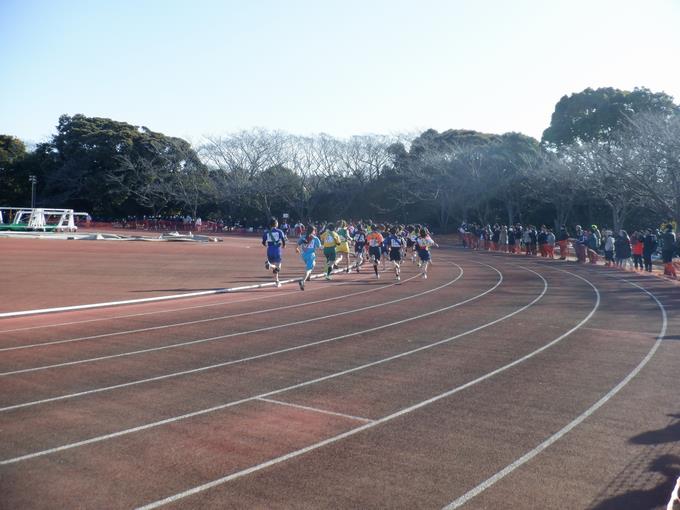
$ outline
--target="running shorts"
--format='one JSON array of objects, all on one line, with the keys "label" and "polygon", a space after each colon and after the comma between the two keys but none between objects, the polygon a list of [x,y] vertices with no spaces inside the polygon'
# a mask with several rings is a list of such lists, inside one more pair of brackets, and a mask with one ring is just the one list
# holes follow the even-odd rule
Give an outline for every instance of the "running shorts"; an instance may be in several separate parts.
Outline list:
[{"label": "running shorts", "polygon": [[380,261],[381,255],[381,248],[378,246],[374,247],[369,247],[369,257],[373,258],[376,262]]}]

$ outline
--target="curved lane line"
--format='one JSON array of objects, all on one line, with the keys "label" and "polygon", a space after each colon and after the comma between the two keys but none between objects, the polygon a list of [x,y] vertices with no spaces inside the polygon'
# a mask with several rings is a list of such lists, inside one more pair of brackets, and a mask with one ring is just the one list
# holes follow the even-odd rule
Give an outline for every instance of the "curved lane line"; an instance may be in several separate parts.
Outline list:
[{"label": "curved lane line", "polygon": [[654,355],[666,334],[667,326],[667,313],[664,306],[654,294],[637,284],[628,280],[622,279],[623,281],[632,285],[643,291],[655,301],[662,313],[662,327],[653,346],[640,363],[620,382],[598,401],[576,418],[564,427],[521,457],[477,486],[445,506],[443,510],[452,510],[460,507],[530,460],[535,457],[580,424],[605,404],[634,378],[650,360]]},{"label": "curved lane line", "polygon": [[[248,316],[295,308],[337,300],[377,291],[400,284],[396,282],[390,284],[361,291],[323,299],[315,301],[311,301],[289,305],[222,316],[194,320],[148,327],[87,336],[68,339],[57,340],[10,347],[0,348],[0,352],[17,350],[90,340],[165,329],[179,327],[235,318]],[[404,283],[418,277],[417,274],[404,280]]]},{"label": "curved lane line", "polygon": [[[172,373],[94,389],[12,405],[0,408],[0,412],[5,412],[21,408],[88,395],[132,386],[201,372],[217,368],[248,362],[319,345],[392,327],[436,313],[444,309],[440,309],[411,318],[404,319],[352,333],[337,336],[296,346],[219,363]],[[499,286],[502,280],[502,274],[500,278],[492,288],[486,291],[482,295],[494,290]],[[445,307],[446,310],[459,306],[470,300]],[[454,282],[463,276],[463,271],[461,267],[461,272]]]},{"label": "curved lane line", "polygon": [[[290,295],[299,293],[295,291],[289,291],[280,293],[270,293],[250,299],[238,301],[221,301],[212,303],[176,308],[156,310],[129,314],[118,315],[65,322],[1,330],[0,334],[14,332],[65,326],[112,320],[150,315],[169,313],[180,311],[191,310],[201,308],[212,307],[245,303]],[[335,286],[347,285],[347,284],[360,282],[364,280],[354,280],[338,282]],[[315,291],[322,290],[327,287],[315,287],[308,289],[310,291]]]},{"label": "curved lane line", "polygon": [[[433,403],[454,394],[491,377],[520,362],[516,361],[456,388],[371,422],[338,435],[251,467],[187,490],[137,508],[137,510],[149,510],[160,507],[247,475],[302,455],[370,429]],[[389,358],[389,360],[397,358],[442,344],[488,327],[515,315],[529,308],[544,296],[548,288],[548,283],[540,274],[530,269],[519,266],[539,276],[544,283],[544,287],[542,293],[528,304],[507,315],[466,332],[414,350]],[[579,324],[583,324],[593,315],[593,311]],[[277,394],[295,387],[276,391]],[[381,361],[370,365],[385,362]]]},{"label": "curved lane line", "polygon": [[[7,312],[0,313],[0,319],[7,318],[14,318],[62,312],[78,311],[126,305],[146,304],[151,303],[221,294],[227,294],[234,293],[245,290],[251,290],[277,286],[275,281],[234,287],[167,295],[153,297],[124,300],[58,307]],[[294,278],[279,281],[281,285],[296,283],[302,278]],[[310,277],[313,279],[318,279],[324,276],[323,272]],[[345,270],[340,269],[332,270],[332,274],[342,273]]]},{"label": "curved lane line", "polygon": [[309,323],[377,308],[400,302],[422,296],[436,291],[453,284],[463,276],[463,270],[461,266],[455,264],[460,270],[459,275],[455,278],[444,284],[425,291],[382,303],[367,306],[327,315],[271,326],[200,339],[151,348],[136,350],[117,354],[79,360],[10,371],[0,373],[0,376],[7,376],[87,363],[142,354],[192,345],[256,333],[264,332],[279,329],[286,327]]},{"label": "curved lane line", "polygon": [[[259,399],[268,397],[294,389],[314,384],[368,368],[436,346],[445,341],[441,341],[434,344],[428,345],[396,355],[346,370],[279,389],[212,407],[128,429],[53,448],[40,451],[0,461],[0,465],[5,465],[98,442],[153,428],[193,417],[210,413]],[[495,268],[486,264],[478,263],[492,269],[499,274],[499,279],[495,285],[480,294],[461,302],[424,314],[385,325],[371,330],[389,327],[414,320],[457,307],[480,298],[496,289],[503,280],[502,273]],[[453,337],[447,341],[466,335],[512,316],[529,307],[543,297],[547,290],[547,282],[541,277],[544,283],[544,288],[540,295],[524,307],[501,318]],[[342,337],[356,336],[370,330],[345,335]]]},{"label": "curved lane line", "polygon": [[[350,369],[261,394],[178,416],[78,442],[65,445],[13,458],[0,461],[0,465],[6,465],[110,439],[153,428],[185,419],[206,414],[289,391],[356,372],[438,346],[486,328],[509,318],[531,307],[545,295],[548,289],[548,283],[540,274],[530,269],[521,267],[535,274],[543,281],[544,286],[541,293],[528,304],[504,316],[472,329],[437,342]],[[369,426],[375,426],[412,411],[454,393],[494,375],[503,369],[500,369],[447,393],[420,403],[370,423]],[[478,263],[496,271],[500,277],[496,285],[484,292],[465,301],[399,322],[405,322],[413,320],[459,306],[467,302],[473,301],[491,292],[500,285],[503,280],[502,273],[492,266],[486,264]],[[367,426],[363,426],[299,451],[287,455],[277,462],[288,459],[364,430]]]},{"label": "curved lane line", "polygon": [[[0,330],[0,335],[6,333],[49,328],[81,324],[96,322],[109,321],[120,319],[143,316],[170,313],[181,311],[212,307],[222,306],[259,301],[276,297],[281,297],[300,293],[297,291],[285,291],[280,293],[276,293],[272,292],[249,299],[237,301],[220,301],[212,303],[174,308],[155,310],[151,311],[101,317],[57,323],[23,327],[19,328]],[[338,286],[365,281],[365,280],[352,280],[339,282],[334,286]],[[331,287],[315,286],[308,291],[316,291]]]}]

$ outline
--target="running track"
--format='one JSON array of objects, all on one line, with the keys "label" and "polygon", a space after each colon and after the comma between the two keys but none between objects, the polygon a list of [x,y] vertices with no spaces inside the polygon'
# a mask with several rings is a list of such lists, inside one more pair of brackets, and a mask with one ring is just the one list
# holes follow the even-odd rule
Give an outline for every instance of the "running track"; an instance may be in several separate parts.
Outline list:
[{"label": "running track", "polygon": [[677,289],[661,280],[562,263],[444,249],[438,251],[428,281],[417,277],[416,268],[407,262],[398,286],[387,273],[378,281],[364,273],[310,284],[304,293],[289,287],[252,293],[0,321],[0,508],[543,508],[663,508],[680,468],[680,296]]}]

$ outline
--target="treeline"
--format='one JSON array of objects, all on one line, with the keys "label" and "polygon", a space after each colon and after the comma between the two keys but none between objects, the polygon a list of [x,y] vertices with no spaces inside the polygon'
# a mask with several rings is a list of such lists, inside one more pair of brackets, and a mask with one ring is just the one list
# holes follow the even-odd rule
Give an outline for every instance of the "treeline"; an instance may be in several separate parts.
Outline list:
[{"label": "treeline", "polygon": [[29,174],[38,176],[38,205],[76,208],[102,218],[188,214],[208,219],[229,218],[255,225],[263,224],[269,216],[289,213],[292,219],[372,218],[431,224],[440,230],[451,230],[462,221],[486,223],[585,223],[634,228],[680,219],[680,110],[670,96],[640,88],[630,92],[605,87],[564,96],[558,103],[541,141],[518,133],[490,134],[467,130],[426,131],[415,136],[366,135],[340,139],[326,135],[300,136],[275,131],[253,130],[207,139],[193,148],[187,141],[109,119],[62,115],[52,138],[29,151],[18,138],[0,135],[0,205],[27,205],[30,195]]}]

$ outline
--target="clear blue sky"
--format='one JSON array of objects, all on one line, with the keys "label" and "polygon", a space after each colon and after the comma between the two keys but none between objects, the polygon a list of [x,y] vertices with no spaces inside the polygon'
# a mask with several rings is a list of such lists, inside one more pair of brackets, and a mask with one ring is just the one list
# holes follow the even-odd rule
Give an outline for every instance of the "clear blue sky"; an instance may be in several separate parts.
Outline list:
[{"label": "clear blue sky", "polygon": [[302,134],[324,132],[338,136],[426,129],[468,128],[488,132],[520,131],[539,138],[560,96],[589,87],[612,86],[629,90],[638,85],[671,94],[680,102],[680,1],[674,0],[621,1],[435,0],[280,0],[194,1],[108,0],[0,0],[0,132],[37,142],[50,136],[62,113],[109,117],[198,142],[202,135],[220,134],[256,126]]}]

